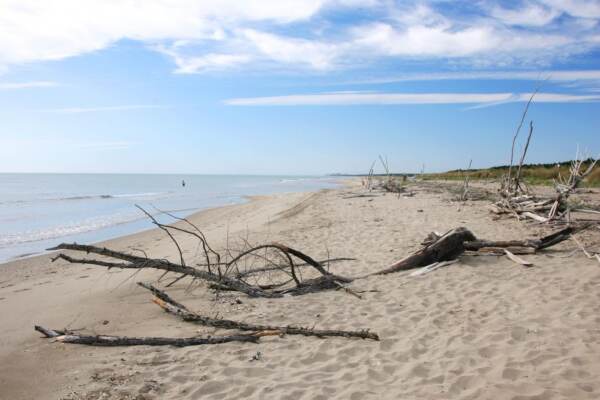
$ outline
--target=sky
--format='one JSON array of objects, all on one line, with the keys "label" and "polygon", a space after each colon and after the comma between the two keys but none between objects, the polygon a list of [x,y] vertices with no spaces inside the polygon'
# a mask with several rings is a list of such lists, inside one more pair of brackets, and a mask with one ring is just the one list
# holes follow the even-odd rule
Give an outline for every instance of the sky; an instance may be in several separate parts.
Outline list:
[{"label": "sky", "polygon": [[551,162],[574,158],[577,148],[593,157],[600,153],[600,0],[449,1],[337,0],[0,0],[0,172],[261,174],[290,174],[365,173],[380,154],[386,156],[393,172],[440,171],[466,167],[471,159],[474,168],[506,164],[510,157],[511,141],[528,98],[536,91],[518,146],[523,144],[530,120],[534,127],[528,162]]}]

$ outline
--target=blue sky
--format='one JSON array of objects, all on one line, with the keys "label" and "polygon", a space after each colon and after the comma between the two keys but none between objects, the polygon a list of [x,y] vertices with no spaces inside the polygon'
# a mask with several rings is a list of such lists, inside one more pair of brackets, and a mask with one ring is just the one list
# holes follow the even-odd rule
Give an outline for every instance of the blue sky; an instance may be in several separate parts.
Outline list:
[{"label": "blue sky", "polygon": [[535,126],[529,162],[549,162],[573,158],[578,145],[596,156],[600,149],[600,2],[583,0],[463,1],[323,0],[220,0],[70,1],[0,0],[0,172],[94,172],[308,174],[365,172],[380,153],[387,156],[394,171],[442,170],[465,167],[472,158],[474,168],[507,163],[512,135],[531,91],[541,87],[528,114]]}]

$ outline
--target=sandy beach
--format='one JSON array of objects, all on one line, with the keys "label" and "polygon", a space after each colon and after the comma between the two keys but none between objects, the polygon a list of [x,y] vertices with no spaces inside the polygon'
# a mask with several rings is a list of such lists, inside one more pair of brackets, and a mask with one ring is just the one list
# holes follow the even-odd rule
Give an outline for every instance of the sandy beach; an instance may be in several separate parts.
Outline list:
[{"label": "sandy beach", "polygon": [[[135,285],[137,281],[155,281],[162,273],[147,270],[132,277],[132,272],[50,261],[51,254],[0,264],[0,399],[287,399],[598,399],[600,388],[600,262],[586,257],[571,240],[543,252],[525,257],[535,265],[527,269],[504,257],[462,257],[460,262],[423,276],[410,276],[410,271],[356,281],[349,287],[362,294],[362,300],[340,290],[279,299],[253,299],[239,293],[221,293],[218,297],[202,283],[191,288],[187,278],[168,289],[168,293],[199,313],[250,322],[338,329],[370,329],[380,334],[381,341],[293,336],[261,338],[259,344],[233,343],[182,348],[164,347],[92,347],[51,342],[33,330],[34,324],[98,334],[183,337],[224,334],[217,329],[190,324],[168,315],[152,303],[149,293]],[[318,259],[348,257],[356,260],[330,264],[332,272],[353,276],[379,270],[419,248],[422,241],[430,231],[444,232],[465,225],[479,237],[496,240],[533,237],[551,232],[548,227],[509,218],[494,220],[486,201],[452,202],[452,194],[433,185],[415,186],[413,198],[379,193],[366,197],[351,197],[362,189],[357,179],[340,189],[257,197],[246,204],[211,209],[191,216],[216,249],[247,239],[254,243],[277,241],[294,247]],[[106,246],[133,252],[142,250],[155,258],[179,259],[175,248],[162,231],[153,230],[104,242]],[[179,235],[187,260],[198,261],[201,255],[196,241]],[[600,238],[598,229],[581,234],[580,240],[592,250]]]}]

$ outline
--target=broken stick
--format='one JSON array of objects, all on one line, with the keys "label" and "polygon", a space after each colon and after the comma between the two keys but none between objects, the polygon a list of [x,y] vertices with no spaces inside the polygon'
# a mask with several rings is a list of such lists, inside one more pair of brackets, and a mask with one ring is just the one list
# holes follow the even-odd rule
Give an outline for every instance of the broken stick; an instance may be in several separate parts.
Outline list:
[{"label": "broken stick", "polygon": [[507,249],[505,247],[504,252],[509,259],[516,263],[524,266],[528,266],[529,267],[534,265],[530,262],[522,259],[511,252]]}]

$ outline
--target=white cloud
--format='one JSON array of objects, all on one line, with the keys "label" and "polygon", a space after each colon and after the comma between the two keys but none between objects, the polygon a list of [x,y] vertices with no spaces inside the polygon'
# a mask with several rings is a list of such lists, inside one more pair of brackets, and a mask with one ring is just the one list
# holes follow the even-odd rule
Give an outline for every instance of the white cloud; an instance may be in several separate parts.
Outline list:
[{"label": "white cloud", "polygon": [[179,50],[186,45],[175,45],[170,47],[164,46],[157,46],[156,50],[171,57],[178,68],[174,72],[184,74],[201,73],[206,71],[223,69],[235,67],[252,61],[252,56],[248,54],[209,53],[201,55],[187,55]]},{"label": "white cloud", "polygon": [[396,93],[374,93],[340,92],[336,93],[330,93],[298,95],[229,99],[225,103],[229,105],[242,106],[257,106],[272,105],[283,106],[310,105],[329,105],[388,104],[444,104],[479,103],[495,102],[509,99],[513,95],[509,93],[480,94],[476,93],[420,93],[416,94]]},{"label": "white cloud", "polygon": [[554,8],[550,8],[531,2],[527,2],[524,7],[513,9],[509,9],[497,6],[493,7],[491,11],[491,16],[509,25],[532,26],[543,26],[548,24],[560,15],[560,11]]},{"label": "white cloud", "polygon": [[[377,22],[357,27],[352,30],[354,44],[364,52],[390,57],[430,58],[457,58],[470,59],[482,64],[498,64],[498,60],[522,60],[534,62],[547,58],[555,57],[560,53],[565,56],[573,52],[579,52],[594,46],[592,36],[588,35],[573,36],[566,32],[552,32],[518,29],[511,26],[516,24],[516,16],[503,9],[495,8],[496,12],[504,11],[505,20],[500,22],[485,15],[477,17],[473,16],[467,21],[458,18],[452,19],[441,14],[428,6],[418,5],[411,11],[399,14],[395,19],[395,23],[389,22]],[[549,14],[558,15],[558,12],[548,9]],[[542,13],[534,8],[529,14]]]},{"label": "white cloud", "polygon": [[[539,103],[561,103],[584,102],[595,102],[600,100],[600,95],[579,95],[552,93],[537,93],[535,96],[533,101]],[[518,101],[527,102],[531,97],[533,93],[523,93],[518,95]]]},{"label": "white cloud", "polygon": [[263,56],[274,61],[291,64],[306,64],[315,69],[327,69],[331,67],[338,56],[342,46],[303,39],[279,36],[250,29],[244,29],[242,34]]},{"label": "white cloud", "polygon": [[[364,65],[382,58],[411,59],[463,59],[472,63],[496,65],[502,63],[535,63],[587,52],[600,46],[597,30],[600,13],[600,3],[596,0],[526,0],[520,8],[510,9],[500,6],[501,2],[489,0],[475,3],[485,5],[478,8],[468,1],[461,2],[481,11],[481,15],[459,15],[446,12],[439,1],[430,0],[399,2],[388,0],[181,0],[177,1],[161,0],[0,0],[0,68],[16,64],[68,58],[103,49],[123,39],[138,41],[169,56],[174,62],[178,73],[194,73],[252,65],[260,67],[267,63],[289,67],[328,70],[341,66]],[[361,18],[332,19],[330,11],[354,7]],[[576,22],[560,24],[557,17],[563,14],[571,15]],[[285,33],[293,30],[294,36]]]},{"label": "white cloud", "polygon": [[361,27],[354,30],[355,44],[367,51],[373,52],[388,56],[432,57],[462,57],[488,51],[493,48],[497,48],[501,44],[490,28],[484,27],[476,27],[459,30],[450,29],[443,26],[434,26],[416,25],[405,28],[397,28],[389,24],[380,23]]},{"label": "white cloud", "polygon": [[89,107],[70,107],[66,108],[44,109],[38,111],[51,113],[66,114],[73,114],[86,113],[99,112],[122,111],[138,110],[147,109],[165,109],[172,108],[172,106],[162,105],[122,105],[118,106]]},{"label": "white cloud", "polygon": [[252,58],[248,55],[240,54],[224,54],[211,53],[196,57],[181,58],[179,57],[175,59],[178,68],[175,72],[182,73],[190,73],[201,72],[213,69],[221,69],[231,67],[250,62]]},{"label": "white cloud", "polygon": [[[245,98],[226,99],[225,104],[235,106],[300,106],[313,105],[317,106],[348,105],[370,105],[429,104],[500,104],[510,102],[519,102],[528,101],[531,95],[530,93],[515,94],[511,93],[393,93],[380,93],[341,92],[337,93],[328,93]],[[535,97],[535,103],[544,103],[548,102],[555,103],[584,102],[600,101],[600,95],[577,95],[546,93],[538,93]]]},{"label": "white cloud", "polygon": [[435,81],[440,80],[526,80],[542,82],[544,81],[557,82],[600,82],[600,70],[540,70],[538,71],[483,71],[461,72],[426,73],[404,74],[388,77],[377,78],[341,83],[348,84],[370,84],[400,82]]},{"label": "white cloud", "polygon": [[223,28],[235,26],[242,21],[270,21],[280,23],[288,23],[308,19],[333,0],[271,0],[249,1],[225,0],[181,0],[176,2],[160,0],[57,0],[49,1],[27,0],[3,0],[0,16],[0,63],[19,63],[43,60],[54,60],[77,55],[104,48],[118,40],[125,38],[149,42],[176,39],[211,39]]},{"label": "white cloud", "polygon": [[596,0],[541,0],[539,1],[555,10],[566,13],[575,17],[588,18],[600,18],[600,3]]},{"label": "white cloud", "polygon": [[0,90],[26,89],[31,88],[41,88],[54,87],[58,86],[58,82],[46,81],[33,81],[29,82],[0,82]]}]

